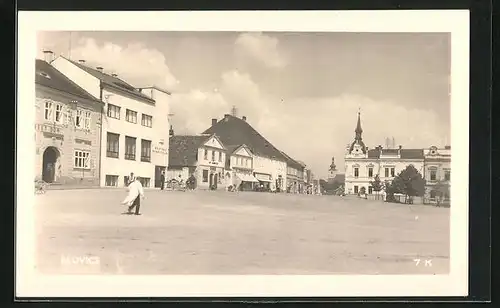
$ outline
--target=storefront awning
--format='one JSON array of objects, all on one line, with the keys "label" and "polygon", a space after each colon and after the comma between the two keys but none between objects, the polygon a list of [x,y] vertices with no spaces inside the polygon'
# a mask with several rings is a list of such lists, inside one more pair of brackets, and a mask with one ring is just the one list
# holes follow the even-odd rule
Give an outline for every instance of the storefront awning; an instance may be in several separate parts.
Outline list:
[{"label": "storefront awning", "polygon": [[238,174],[237,172],[236,177],[242,181],[249,182],[259,182],[254,176],[246,174]]},{"label": "storefront awning", "polygon": [[266,182],[271,182],[271,176],[266,174],[255,174],[255,178],[259,181]]}]

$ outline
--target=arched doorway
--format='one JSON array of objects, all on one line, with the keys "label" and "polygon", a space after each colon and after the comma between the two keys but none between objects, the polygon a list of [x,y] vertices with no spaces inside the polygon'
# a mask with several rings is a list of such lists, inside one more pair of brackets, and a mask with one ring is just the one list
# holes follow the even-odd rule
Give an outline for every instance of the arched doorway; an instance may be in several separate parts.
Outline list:
[{"label": "arched doorway", "polygon": [[56,167],[56,163],[59,156],[59,151],[54,147],[47,147],[44,152],[43,154],[42,173],[42,178],[44,182],[50,183],[54,182],[55,178]]}]

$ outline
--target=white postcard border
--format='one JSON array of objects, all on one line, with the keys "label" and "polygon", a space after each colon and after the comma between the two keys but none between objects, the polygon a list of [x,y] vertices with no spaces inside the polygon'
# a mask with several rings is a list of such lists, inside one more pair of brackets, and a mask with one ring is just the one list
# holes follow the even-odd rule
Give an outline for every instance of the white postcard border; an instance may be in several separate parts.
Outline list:
[{"label": "white postcard border", "polygon": [[[193,12],[43,12],[20,11],[18,15],[18,78],[17,129],[16,278],[16,297],[127,297],[246,296],[304,296],[308,297],[321,296],[466,296],[468,292],[468,195],[469,111],[469,10],[418,11],[329,11]],[[58,31],[285,31],[308,32],[450,32],[452,40],[451,70],[452,176],[451,198],[454,204],[450,209],[450,275],[404,275],[384,276],[328,275],[288,276],[284,275],[254,276],[197,276],[193,275],[171,276],[124,276],[120,275],[84,276],[48,276],[34,273],[35,239],[34,210],[35,205],[33,181],[35,172],[33,156],[35,145],[33,133],[35,92],[33,79],[36,53],[36,31]]]}]

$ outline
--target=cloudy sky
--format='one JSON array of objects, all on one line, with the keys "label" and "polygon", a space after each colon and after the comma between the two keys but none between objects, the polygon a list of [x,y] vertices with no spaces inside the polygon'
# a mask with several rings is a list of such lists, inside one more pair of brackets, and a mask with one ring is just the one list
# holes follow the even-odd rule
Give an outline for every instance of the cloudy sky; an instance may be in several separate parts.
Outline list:
[{"label": "cloudy sky", "polygon": [[394,137],[396,144],[406,147],[426,148],[432,145],[443,146],[450,141],[450,110],[449,87],[450,65],[450,38],[448,34],[430,33],[282,33],[196,32],[45,32],[38,35],[38,57],[43,58],[42,49],[49,49],[75,60],[84,59],[91,65],[104,67],[105,72],[116,73],[134,86],[156,85],[172,91],[172,124],[178,134],[199,134],[209,126],[212,118],[220,118],[235,105],[239,116],[247,116],[248,122],[264,135],[270,142],[296,159],[305,162],[318,176],[326,176],[331,157],[335,156],[337,166],[342,172],[346,145],[353,140],[358,108],[361,112],[364,142],[370,147],[385,143],[385,137]]}]

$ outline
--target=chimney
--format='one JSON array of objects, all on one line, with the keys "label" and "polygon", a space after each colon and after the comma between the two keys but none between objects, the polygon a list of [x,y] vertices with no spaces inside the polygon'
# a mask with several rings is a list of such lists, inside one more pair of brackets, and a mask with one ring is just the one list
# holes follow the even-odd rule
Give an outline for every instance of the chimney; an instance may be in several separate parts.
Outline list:
[{"label": "chimney", "polygon": [[451,150],[451,146],[450,145],[446,145],[448,146],[445,146],[446,151],[447,150]]},{"label": "chimney", "polygon": [[101,66],[95,68],[97,69],[97,70],[102,73],[103,71],[103,67],[99,67]]},{"label": "chimney", "polygon": [[174,132],[173,127],[174,126],[170,125],[169,133],[169,137],[170,137],[174,136]]},{"label": "chimney", "polygon": [[217,123],[217,119],[214,118],[210,121],[212,121],[212,126],[215,126]]},{"label": "chimney", "polygon": [[399,150],[403,149],[402,148],[402,145],[399,145]]},{"label": "chimney", "polygon": [[[116,77],[119,76],[115,73],[111,74],[112,77]],[[141,90],[142,93],[142,89],[138,89]]]},{"label": "chimney", "polygon": [[225,114],[224,116],[224,120],[226,123],[229,119],[230,115],[229,114]]},{"label": "chimney", "polygon": [[242,120],[245,121],[247,120],[247,117],[246,116],[242,116]]},{"label": "chimney", "polygon": [[52,62],[54,53],[50,50],[45,50],[43,51],[44,55],[44,60],[48,63]]},{"label": "chimney", "polygon": [[81,59],[77,61],[81,64],[84,64],[86,61],[82,59]]}]

